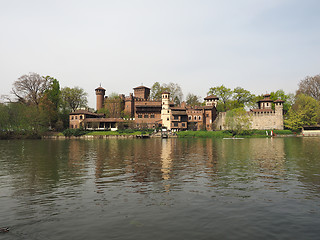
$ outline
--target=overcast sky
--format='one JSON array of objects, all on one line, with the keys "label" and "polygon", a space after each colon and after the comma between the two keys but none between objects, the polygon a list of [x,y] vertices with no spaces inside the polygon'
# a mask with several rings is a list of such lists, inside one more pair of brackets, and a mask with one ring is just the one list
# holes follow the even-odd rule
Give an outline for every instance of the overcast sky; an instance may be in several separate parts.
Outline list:
[{"label": "overcast sky", "polygon": [[133,88],[142,84],[149,87],[155,82],[166,83],[172,82],[180,84],[185,97],[189,92],[205,97],[210,87],[224,85],[230,88],[242,87],[256,94],[260,94],[282,89],[286,92],[295,92],[298,82],[307,76],[312,76],[320,73],[320,0],[164,0],[51,0],[0,0],[0,65],[1,95],[10,93],[14,81],[24,74],[33,72],[54,77],[60,82],[61,87],[82,87],[89,95],[89,106],[95,108],[95,96],[94,89],[101,84],[107,90],[107,94],[114,92],[129,95]]}]

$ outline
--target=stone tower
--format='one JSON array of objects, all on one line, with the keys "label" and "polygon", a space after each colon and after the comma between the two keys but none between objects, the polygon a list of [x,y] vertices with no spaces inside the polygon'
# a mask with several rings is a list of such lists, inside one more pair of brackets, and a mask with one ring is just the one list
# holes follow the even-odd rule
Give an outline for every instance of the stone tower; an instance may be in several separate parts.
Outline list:
[{"label": "stone tower", "polygon": [[170,126],[171,121],[170,120],[171,116],[170,103],[170,93],[168,92],[163,92],[162,95],[162,107],[161,112],[162,126],[167,128],[169,131],[171,128],[171,124]]},{"label": "stone tower", "polygon": [[106,90],[100,86],[101,87],[99,87],[95,89],[96,97],[96,110],[98,111],[104,107],[104,102],[105,92]]},{"label": "stone tower", "polygon": [[279,99],[278,98],[275,102],[274,100],[275,107],[275,111],[276,115],[281,115],[282,117],[283,113],[283,105],[284,101]]}]

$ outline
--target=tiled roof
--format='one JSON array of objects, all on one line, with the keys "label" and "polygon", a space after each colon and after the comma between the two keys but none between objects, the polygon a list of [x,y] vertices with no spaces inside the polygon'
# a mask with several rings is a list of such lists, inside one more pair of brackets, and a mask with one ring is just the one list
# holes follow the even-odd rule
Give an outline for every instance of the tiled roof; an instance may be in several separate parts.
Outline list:
[{"label": "tiled roof", "polygon": [[212,95],[205,97],[204,100],[219,99],[216,95],[215,95]]}]

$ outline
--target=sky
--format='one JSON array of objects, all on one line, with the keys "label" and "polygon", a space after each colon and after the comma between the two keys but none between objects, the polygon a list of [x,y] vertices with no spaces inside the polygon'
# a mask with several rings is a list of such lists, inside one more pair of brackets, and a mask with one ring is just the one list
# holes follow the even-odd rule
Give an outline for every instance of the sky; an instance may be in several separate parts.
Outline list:
[{"label": "sky", "polygon": [[299,81],[306,77],[320,74],[320,0],[314,0],[126,0],[27,0],[0,0],[0,76],[1,86],[0,95],[10,94],[13,83],[22,75],[34,72],[44,76],[48,75],[57,79],[62,87],[82,87],[88,94],[89,106],[95,108],[95,87],[104,86],[107,95],[113,92],[128,95],[135,87],[143,85],[151,88],[154,82],[166,83],[172,82],[180,85],[185,97],[189,92],[205,98],[210,88],[223,85],[230,88],[242,87],[257,95],[281,89],[288,93],[293,93],[297,90]]}]

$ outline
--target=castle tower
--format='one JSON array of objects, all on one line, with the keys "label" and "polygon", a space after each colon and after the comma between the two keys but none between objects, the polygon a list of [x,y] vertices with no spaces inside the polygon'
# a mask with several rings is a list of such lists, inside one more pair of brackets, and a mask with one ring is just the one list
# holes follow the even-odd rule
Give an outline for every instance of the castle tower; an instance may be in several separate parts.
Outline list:
[{"label": "castle tower", "polygon": [[217,102],[219,99],[218,97],[214,95],[209,95],[211,96],[208,96],[204,98],[206,106],[212,106],[216,107],[217,106]]},{"label": "castle tower", "polygon": [[150,88],[144,86],[141,86],[134,88],[134,97],[146,100],[149,98],[150,94]]},{"label": "castle tower", "polygon": [[274,100],[275,107],[275,111],[276,115],[283,115],[283,105],[284,101],[279,99],[278,98],[275,102]]},{"label": "castle tower", "polygon": [[257,102],[259,107],[259,109],[272,109],[272,105],[273,101],[270,98],[271,95],[269,94],[265,94],[264,97],[264,99],[260,100]]},{"label": "castle tower", "polygon": [[170,93],[168,92],[163,92],[162,95],[162,107],[161,112],[162,126],[166,127],[169,131],[171,128],[171,117],[170,100]]},{"label": "castle tower", "polygon": [[96,110],[98,111],[104,107],[104,100],[105,92],[106,90],[100,86],[101,87],[99,87],[95,89],[96,97]]}]

